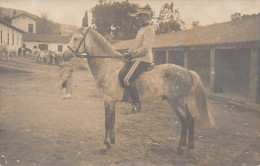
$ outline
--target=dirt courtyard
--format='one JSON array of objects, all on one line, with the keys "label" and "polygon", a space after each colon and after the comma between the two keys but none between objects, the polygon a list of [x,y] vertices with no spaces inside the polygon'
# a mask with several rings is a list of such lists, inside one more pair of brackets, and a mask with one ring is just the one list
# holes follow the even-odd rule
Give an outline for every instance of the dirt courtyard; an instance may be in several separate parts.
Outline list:
[{"label": "dirt courtyard", "polygon": [[[74,81],[73,98],[69,99],[62,99],[64,92],[60,90],[59,70],[57,66],[43,65],[29,62],[25,59],[21,58],[15,62],[6,62],[0,61],[0,64],[14,66],[33,71],[32,73],[6,71],[0,70],[0,109],[1,113],[0,126],[0,154],[1,158],[0,165],[4,165],[3,160],[7,161],[7,165],[12,166],[55,166],[116,165],[157,165],[218,166],[231,165],[238,155],[242,153],[260,133],[260,114],[256,112],[228,104],[224,101],[209,99],[210,108],[217,125],[216,129],[195,130],[195,148],[191,153],[180,156],[176,154],[176,149],[180,136],[181,126],[174,112],[169,110],[167,104],[162,101],[143,103],[143,111],[135,114],[130,114],[130,105],[126,103],[116,103],[116,121],[115,130],[116,142],[110,151],[103,153],[103,142],[105,133],[104,120],[104,109],[102,98],[97,96],[94,80],[89,70],[80,68],[74,68]],[[87,63],[75,60],[75,64],[87,67]]]}]

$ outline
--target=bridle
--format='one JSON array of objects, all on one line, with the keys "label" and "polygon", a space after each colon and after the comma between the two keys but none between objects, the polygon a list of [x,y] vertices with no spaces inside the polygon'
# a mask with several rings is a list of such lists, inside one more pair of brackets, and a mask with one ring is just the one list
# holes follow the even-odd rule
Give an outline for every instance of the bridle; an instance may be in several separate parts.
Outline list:
[{"label": "bridle", "polygon": [[75,55],[73,56],[78,56],[78,52],[83,42],[84,44],[84,54],[85,52],[88,56],[89,55],[87,49],[86,50],[85,40],[88,33],[91,27],[89,27],[86,32],[87,33],[83,33],[81,30],[82,37],[83,36],[76,50],[73,50],[70,46],[66,46],[68,47],[70,51],[73,51],[71,52]]},{"label": "bridle", "polygon": [[[122,58],[122,56],[94,56],[90,55],[87,49],[86,48],[85,40],[89,31],[90,31],[91,27],[88,27],[87,31],[85,32],[87,33],[83,33],[81,30],[82,37],[83,36],[76,50],[74,50],[69,46],[67,46],[69,49],[74,55],[75,56],[79,58],[91,58],[89,57],[94,58]],[[83,43],[84,43],[84,53],[87,55],[78,54],[78,52],[80,48]]]}]

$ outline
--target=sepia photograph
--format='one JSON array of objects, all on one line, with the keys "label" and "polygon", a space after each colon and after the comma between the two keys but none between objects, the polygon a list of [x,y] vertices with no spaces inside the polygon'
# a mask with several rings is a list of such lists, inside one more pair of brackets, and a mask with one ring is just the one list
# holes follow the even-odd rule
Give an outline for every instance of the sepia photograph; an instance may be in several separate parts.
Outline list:
[{"label": "sepia photograph", "polygon": [[0,0],[0,166],[260,166],[260,0]]}]

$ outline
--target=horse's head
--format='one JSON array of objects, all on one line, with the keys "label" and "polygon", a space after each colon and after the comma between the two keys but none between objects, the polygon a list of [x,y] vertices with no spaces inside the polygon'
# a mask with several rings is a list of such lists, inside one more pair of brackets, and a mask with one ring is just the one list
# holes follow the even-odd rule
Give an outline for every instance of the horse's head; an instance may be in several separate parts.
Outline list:
[{"label": "horse's head", "polygon": [[68,49],[63,52],[63,59],[65,60],[69,60],[73,57],[80,54],[85,53],[86,53],[86,49],[85,42],[86,37],[90,29],[90,27],[88,28],[80,28],[79,31],[74,34],[71,39],[68,45]]}]

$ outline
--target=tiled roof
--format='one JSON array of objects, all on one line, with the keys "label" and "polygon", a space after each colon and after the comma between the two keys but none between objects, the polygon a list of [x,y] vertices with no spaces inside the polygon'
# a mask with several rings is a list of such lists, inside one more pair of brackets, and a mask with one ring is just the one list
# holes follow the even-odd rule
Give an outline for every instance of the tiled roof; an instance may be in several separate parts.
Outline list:
[{"label": "tiled roof", "polygon": [[2,19],[0,19],[0,23],[1,23],[19,32],[24,33],[24,31],[20,29],[15,27],[9,23]]},{"label": "tiled roof", "polygon": [[36,18],[30,15],[24,13],[22,14],[17,16],[11,19],[13,20],[21,16],[26,16],[34,20],[38,20]]},{"label": "tiled roof", "polygon": [[[179,47],[182,46],[202,46],[206,45],[225,44],[240,43],[249,42],[260,41],[260,16],[251,16],[253,17],[246,18],[238,21],[234,21],[216,24],[206,26],[202,26],[187,30],[174,32],[165,34],[156,35],[153,45],[153,48]],[[122,41],[114,44],[113,47],[118,50],[131,48],[134,44],[134,40],[129,40],[125,41]]]},{"label": "tiled roof", "polygon": [[23,40],[26,42],[37,42],[54,43],[59,43],[68,44],[71,38],[71,36],[62,36],[51,34],[42,34],[30,33],[27,33],[23,34]]}]

